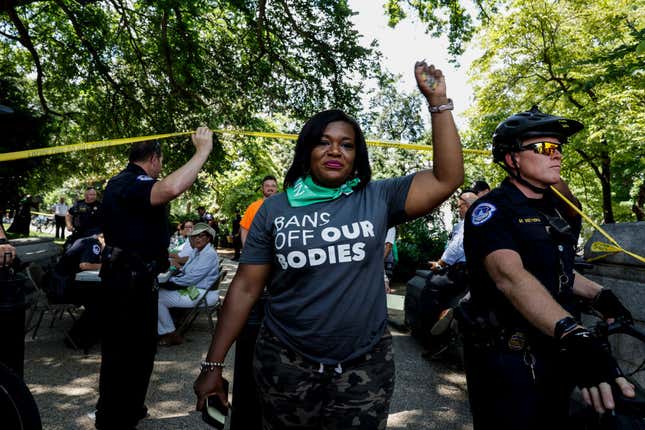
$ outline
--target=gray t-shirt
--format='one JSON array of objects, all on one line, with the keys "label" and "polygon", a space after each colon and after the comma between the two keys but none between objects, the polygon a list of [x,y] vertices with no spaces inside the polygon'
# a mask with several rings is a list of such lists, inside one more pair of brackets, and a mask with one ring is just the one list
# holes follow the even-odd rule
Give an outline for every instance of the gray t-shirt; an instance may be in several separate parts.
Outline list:
[{"label": "gray t-shirt", "polygon": [[302,207],[290,207],[285,193],[278,194],[265,200],[253,221],[240,262],[248,264],[272,264],[273,269],[268,288],[269,295],[264,325],[287,346],[313,361],[333,365],[351,360],[367,353],[383,335],[387,322],[386,299],[384,288],[383,246],[386,233],[389,227],[405,221],[405,202],[413,175],[403,177],[371,182],[364,188],[334,200]]}]

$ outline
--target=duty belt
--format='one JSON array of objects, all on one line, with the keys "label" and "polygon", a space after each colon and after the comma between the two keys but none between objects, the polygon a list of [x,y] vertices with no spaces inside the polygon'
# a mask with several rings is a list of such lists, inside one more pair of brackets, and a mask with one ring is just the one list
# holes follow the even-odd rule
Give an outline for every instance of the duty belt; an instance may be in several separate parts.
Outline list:
[{"label": "duty belt", "polygon": [[455,316],[459,324],[460,331],[467,342],[479,348],[500,349],[511,351],[521,351],[528,348],[528,341],[529,337],[527,331],[524,329],[506,325],[500,321],[495,312],[491,311],[483,312],[473,309],[472,304],[467,301],[457,306]]},{"label": "duty belt", "polygon": [[529,349],[529,342],[528,335],[525,331],[517,330],[500,330],[496,333],[487,332],[481,331],[477,332],[469,331],[464,331],[464,337],[467,342],[478,348],[502,350],[517,352]]},{"label": "duty belt", "polygon": [[118,266],[122,264],[122,268],[131,272],[131,278],[136,278],[139,273],[145,273],[152,276],[153,281],[152,290],[156,292],[159,288],[157,276],[157,262],[153,260],[149,261],[144,260],[140,255],[135,252],[130,251],[114,246],[105,246],[100,258],[103,264],[102,270],[112,270],[117,271],[122,269]]}]

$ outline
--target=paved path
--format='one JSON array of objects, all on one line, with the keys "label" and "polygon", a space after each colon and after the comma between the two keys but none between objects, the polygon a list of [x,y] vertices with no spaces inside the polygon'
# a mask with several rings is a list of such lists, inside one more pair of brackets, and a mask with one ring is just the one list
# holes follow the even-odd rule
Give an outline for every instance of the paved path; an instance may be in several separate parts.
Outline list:
[{"label": "paved path", "polygon": [[[26,339],[25,352],[25,379],[39,407],[44,430],[94,429],[93,422],[86,414],[92,412],[97,398],[100,356],[97,346],[87,355],[63,347],[63,329],[69,328],[71,321],[69,317],[57,322],[52,330],[48,328],[49,320],[47,316],[35,340]],[[472,428],[467,402],[465,378],[462,372],[440,363],[430,363],[421,357],[422,349],[408,334],[393,329],[396,365],[396,384],[387,429],[396,430],[456,429],[463,430]],[[186,343],[173,347],[159,347],[147,400],[150,416],[137,427],[142,430],[163,429],[210,429],[195,411],[192,384],[198,373],[198,364],[203,358],[210,342],[210,335],[207,322],[205,318],[197,320],[186,336]],[[235,262],[225,258],[225,265],[229,272],[222,288],[226,289],[236,268]],[[223,376],[232,381],[233,349],[227,358]]]}]

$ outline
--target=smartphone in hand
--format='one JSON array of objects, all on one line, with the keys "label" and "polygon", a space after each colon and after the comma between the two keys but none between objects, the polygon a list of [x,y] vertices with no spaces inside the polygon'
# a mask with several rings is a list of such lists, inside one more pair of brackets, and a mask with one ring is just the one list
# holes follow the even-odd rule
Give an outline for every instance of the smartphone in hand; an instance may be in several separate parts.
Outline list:
[{"label": "smartphone in hand", "polygon": [[[224,429],[229,413],[229,408],[222,403],[217,395],[213,395],[208,397],[205,405],[202,410],[202,419],[208,424],[220,430]],[[229,383],[226,379],[223,379],[224,390],[228,395]]]}]

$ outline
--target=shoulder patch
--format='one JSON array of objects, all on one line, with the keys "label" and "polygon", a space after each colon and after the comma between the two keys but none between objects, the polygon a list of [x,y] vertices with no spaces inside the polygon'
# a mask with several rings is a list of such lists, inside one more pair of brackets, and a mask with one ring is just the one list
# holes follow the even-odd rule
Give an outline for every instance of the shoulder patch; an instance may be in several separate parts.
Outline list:
[{"label": "shoulder patch", "polygon": [[135,178],[139,181],[150,181],[154,180],[153,178],[147,175],[140,175]]},{"label": "shoulder patch", "polygon": [[484,223],[489,220],[497,209],[493,204],[489,203],[481,203],[475,207],[471,215],[471,221],[473,225],[480,225]]},{"label": "shoulder patch", "polygon": [[94,244],[92,250],[95,255],[100,255],[101,251],[100,246],[96,244]]}]

